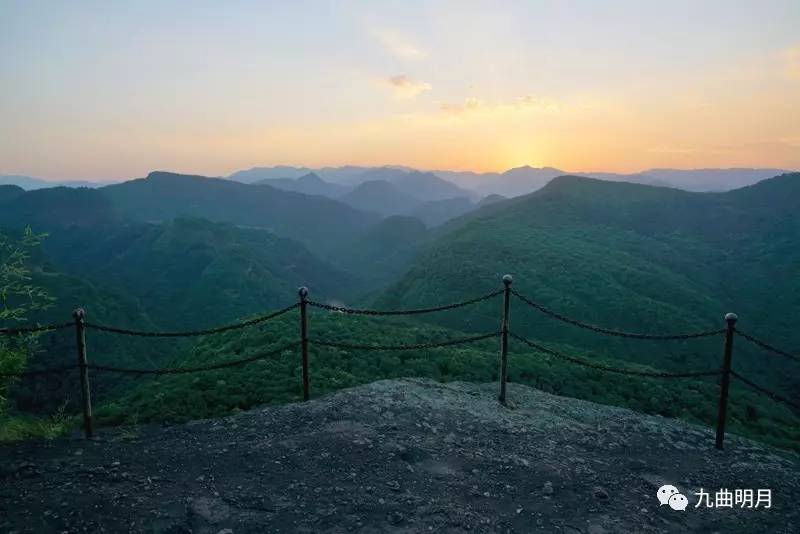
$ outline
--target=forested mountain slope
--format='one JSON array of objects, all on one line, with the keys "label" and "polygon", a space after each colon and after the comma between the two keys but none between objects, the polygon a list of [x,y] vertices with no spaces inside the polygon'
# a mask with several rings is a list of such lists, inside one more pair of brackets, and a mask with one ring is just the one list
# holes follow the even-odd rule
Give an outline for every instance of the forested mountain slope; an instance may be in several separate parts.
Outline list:
[{"label": "forested mountain slope", "polygon": [[380,291],[403,275],[414,260],[421,244],[429,235],[424,223],[415,217],[405,216],[390,216],[372,227],[362,235],[342,245],[337,263],[347,272],[358,278],[359,286],[368,292]]},{"label": "forested mountain slope", "polygon": [[[514,288],[545,305],[581,320],[622,330],[667,334],[723,328],[722,316],[729,311],[740,313],[740,327],[791,350],[798,346],[792,318],[797,316],[798,299],[798,175],[788,175],[725,194],[707,194],[562,176],[534,195],[494,202],[431,231],[412,217],[393,217],[380,221],[328,199],[278,191],[264,185],[219,185],[220,180],[160,175],[94,191],[59,188],[25,193],[4,188],[4,225],[21,227],[29,217],[37,229],[51,232],[34,264],[37,282],[53,292],[59,307],[30,320],[62,323],[74,306],[85,306],[90,321],[145,330],[198,329],[227,323],[295,302],[297,285],[310,285],[313,300],[353,304],[358,294],[378,291],[400,277],[377,298],[376,308],[407,308],[458,301],[501,288],[501,275],[514,274]],[[205,417],[255,405],[292,399],[298,390],[298,361],[289,359],[271,366],[133,382],[100,373],[93,380],[98,403],[108,404],[107,421],[121,421],[127,412],[146,419]],[[543,356],[512,340],[509,377],[542,389],[711,424],[718,389],[709,380],[663,382],[608,375]],[[512,331],[594,361],[672,371],[717,369],[721,356],[722,337],[666,342],[637,341],[599,336],[545,316],[514,299],[511,311]],[[497,379],[496,342],[479,346],[404,354],[359,353],[315,346],[314,388],[327,391],[381,377],[414,376],[487,381]],[[154,368],[177,362],[190,365],[248,354],[297,335],[298,325],[287,317],[259,331],[272,333],[266,338],[239,333],[194,344],[153,339],[121,338],[94,330],[89,337],[92,362]],[[498,331],[501,305],[497,299],[432,317],[444,330],[419,321],[386,324],[364,320],[346,324],[334,313],[311,318],[314,334],[370,343],[419,342],[432,337]],[[783,446],[796,440],[796,414],[737,385],[733,388],[732,428]],[[772,359],[737,337],[733,368],[797,401],[799,372],[792,362]],[[257,189],[274,196],[267,207],[291,194],[303,206],[335,207],[317,218],[317,227],[343,209],[355,218],[327,233],[299,224],[298,213],[264,210],[260,198],[244,198]],[[66,399],[76,409],[76,376],[68,374],[53,381],[25,381],[17,396],[20,406],[47,409]],[[74,340],[67,329],[43,337],[44,351],[31,359],[31,368],[74,362]],[[286,235],[301,233],[313,241],[342,233],[350,222],[354,231],[326,241],[331,263]],[[174,216],[182,212],[204,212],[207,217],[234,219],[227,223]],[[263,227],[275,216],[287,234],[274,234]],[[159,415],[166,395],[176,401],[177,411]],[[131,187],[129,197],[117,187]]]},{"label": "forested mountain slope", "polygon": [[[794,323],[800,309],[800,221],[795,212],[800,203],[800,174],[788,174],[728,193],[691,193],[679,190],[574,177],[558,177],[539,192],[485,207],[445,225],[404,277],[377,300],[381,307],[413,306],[455,301],[481,291],[499,288],[502,274],[514,274],[514,288],[546,306],[585,321],[617,329],[655,333],[671,333],[723,328],[723,315],[730,310],[739,314],[741,330],[758,332],[791,349],[800,346]],[[615,356],[671,369],[694,367],[694,363],[719,364],[721,340],[641,344],[599,336],[550,319],[514,300],[511,325],[520,333],[604,351]],[[785,360],[776,360],[740,343],[734,361],[740,369],[764,375],[770,383],[782,386],[797,399],[800,371]],[[441,318],[442,324],[456,324],[477,330],[498,322],[497,306],[486,305]]]},{"label": "forested mountain slope", "polygon": [[[122,225],[88,229],[72,228],[55,233],[44,244],[45,253],[64,270],[123,289],[146,307],[150,316],[165,329],[200,329],[232,321],[267,309],[283,307],[297,300],[297,287],[313,282],[317,298],[346,298],[356,283],[353,278],[314,256],[302,244],[261,229],[240,228],[228,223],[216,223],[201,219],[180,218],[160,224]],[[75,254],[76,248],[81,248],[81,254]]]},{"label": "forested mountain slope", "polygon": [[[205,337],[174,362],[177,367],[190,368],[252,358],[265,353],[270,354],[248,364],[200,373],[158,376],[105,403],[96,412],[101,424],[128,424],[145,421],[181,421],[225,415],[258,406],[302,399],[301,357],[299,345],[299,312],[295,310],[278,318],[244,329]],[[457,380],[496,383],[500,372],[498,336],[465,344],[428,347],[445,341],[462,339],[470,334],[400,317],[362,317],[310,308],[309,312],[310,360],[310,380],[312,396],[385,378],[424,377],[446,382]],[[715,420],[718,394],[713,378],[666,379],[609,374],[542,355],[533,356],[532,351],[519,343],[512,343],[508,366],[509,380],[546,391],[712,426]],[[797,448],[800,444],[800,418],[785,405],[765,402],[755,392],[733,387],[729,409],[728,430],[786,448]],[[554,349],[609,367],[647,371],[660,370],[660,366],[637,365],[569,344],[555,344]],[[422,345],[404,350],[390,350],[385,346]],[[326,346],[316,341],[338,343],[344,346]],[[495,331],[489,324],[481,333]],[[499,296],[492,301],[495,306],[501,305]]]},{"label": "forested mountain slope", "polygon": [[6,185],[0,192],[0,227],[19,229],[30,225],[37,231],[50,230],[56,227],[69,226],[88,226],[111,223],[119,218],[108,198],[98,189],[57,187],[24,192],[21,188]]},{"label": "forested mountain slope", "polygon": [[[316,299],[346,298],[354,289],[355,279],[314,256],[301,244],[260,229],[250,229],[199,219],[177,219],[159,224],[102,224],[90,226],[54,226],[42,245],[27,263],[32,273],[31,283],[46,290],[54,299],[53,307],[25,318],[28,323],[51,324],[71,321],[73,309],[80,307],[86,310],[87,322],[150,331],[197,330],[234,322],[244,317],[296,303],[298,285],[313,283]],[[88,336],[92,363],[153,368],[166,365],[189,347],[194,340],[131,337],[93,331]],[[50,413],[66,401],[68,412],[78,408],[77,373],[69,373],[35,376],[27,379],[14,390],[16,405],[25,410]],[[75,362],[74,327],[41,333],[27,363],[31,370],[71,365]],[[102,402],[116,385],[127,387],[131,382],[129,375],[101,374],[92,380],[95,399]],[[3,230],[10,239],[16,238],[12,230]],[[2,321],[0,327],[19,325]]]},{"label": "forested mountain slope", "polygon": [[263,179],[254,183],[271,186],[275,188],[302,193],[310,195],[320,195],[332,198],[338,198],[347,193],[350,189],[349,187],[325,181],[313,172],[295,178],[285,178]]},{"label": "forested mountain slope", "polygon": [[378,217],[324,197],[281,190],[263,184],[249,185],[227,180],[159,172],[152,172],[148,177],[102,188],[101,192],[109,198],[114,207],[122,216],[135,221],[166,221],[181,216],[202,217],[210,220],[268,229],[281,236],[295,239],[305,244],[316,254],[329,255],[334,253],[339,243],[362,231],[377,221]]}]

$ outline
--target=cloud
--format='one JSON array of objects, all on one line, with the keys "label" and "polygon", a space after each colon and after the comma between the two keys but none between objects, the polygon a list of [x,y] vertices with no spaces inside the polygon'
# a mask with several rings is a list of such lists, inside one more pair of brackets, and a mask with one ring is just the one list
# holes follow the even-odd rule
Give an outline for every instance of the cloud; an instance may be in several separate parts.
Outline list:
[{"label": "cloud", "polygon": [[551,99],[541,97],[537,97],[528,95],[517,99],[516,105],[519,107],[544,111],[559,111],[559,106],[557,102]]},{"label": "cloud", "polygon": [[384,84],[389,86],[393,90],[395,97],[402,99],[411,99],[416,97],[422,93],[431,90],[432,86],[428,83],[421,81],[412,80],[407,75],[396,75],[383,80]]},{"label": "cloud", "polygon": [[458,115],[477,110],[483,106],[483,102],[474,97],[469,97],[461,104],[442,103],[440,106],[441,111],[447,114]]},{"label": "cloud", "polygon": [[462,103],[440,103],[440,110],[444,113],[450,115],[462,115],[475,112],[488,113],[518,112],[525,111],[547,111],[549,112],[558,111],[560,108],[557,102],[551,99],[527,95],[516,99],[510,102],[503,102],[492,104],[488,104],[474,97],[469,97]]},{"label": "cloud", "polygon": [[376,30],[371,31],[373,35],[382,45],[386,50],[397,58],[409,60],[422,58],[426,56],[426,52],[415,45],[406,37],[396,32],[388,30]]}]

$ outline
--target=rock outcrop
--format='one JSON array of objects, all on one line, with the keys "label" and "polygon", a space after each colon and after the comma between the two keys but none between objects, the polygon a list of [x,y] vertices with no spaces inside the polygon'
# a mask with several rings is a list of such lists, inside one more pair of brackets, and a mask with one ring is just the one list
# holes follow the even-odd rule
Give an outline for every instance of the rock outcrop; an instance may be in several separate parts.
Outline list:
[{"label": "rock outcrop", "polygon": [[[145,427],[136,432],[105,434],[90,443],[76,438],[0,447],[0,532],[190,532],[207,533],[276,532],[554,532],[573,533],[800,532],[800,463],[796,457],[729,435],[724,452],[714,450],[712,431],[675,421],[548,394],[515,383],[509,386],[510,409],[498,405],[495,384],[440,383],[424,380],[379,381],[308,402],[250,411],[235,416],[165,428]],[[694,508],[701,488],[712,494],[721,489],[771,489],[771,508]],[[689,507],[681,512],[659,504],[655,492],[664,484],[673,484],[689,498]]]}]

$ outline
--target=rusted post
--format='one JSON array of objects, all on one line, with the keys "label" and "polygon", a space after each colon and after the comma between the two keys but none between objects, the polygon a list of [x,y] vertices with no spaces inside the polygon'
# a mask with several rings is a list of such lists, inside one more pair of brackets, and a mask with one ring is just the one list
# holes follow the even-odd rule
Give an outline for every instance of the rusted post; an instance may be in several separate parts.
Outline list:
[{"label": "rusted post", "polygon": [[81,308],[76,308],[73,313],[73,317],[75,321],[76,341],[77,355],[81,386],[82,404],[85,437],[89,440],[93,436],[91,399],[88,369],[85,332],[85,311]]},{"label": "rusted post", "polygon": [[512,276],[507,274],[502,279],[504,286],[503,312],[501,328],[501,359],[500,382],[500,391],[499,400],[502,404],[506,404],[507,361],[508,347],[509,319],[511,285],[513,280]]},{"label": "rusted post", "polygon": [[301,336],[302,366],[303,392],[304,401],[308,401],[310,398],[309,373],[308,352],[308,332],[307,309],[307,303],[308,289],[305,287],[300,287],[298,291],[300,299]]},{"label": "rusted post", "polygon": [[722,451],[724,438],[729,387],[735,325],[738,319],[737,315],[733,313],[729,313],[724,316],[727,325],[724,348],[724,355],[720,386],[720,396],[718,410],[718,415],[716,433],[716,448]]}]

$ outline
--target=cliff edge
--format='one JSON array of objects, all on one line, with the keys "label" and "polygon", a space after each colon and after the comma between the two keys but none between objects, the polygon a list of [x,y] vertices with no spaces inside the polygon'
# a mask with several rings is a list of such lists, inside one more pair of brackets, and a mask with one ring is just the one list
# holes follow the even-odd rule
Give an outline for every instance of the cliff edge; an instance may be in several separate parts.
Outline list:
[{"label": "cliff edge", "polygon": [[[168,533],[313,532],[556,532],[573,533],[800,532],[800,460],[746,439],[728,435],[725,452],[714,450],[713,431],[680,422],[553,395],[516,384],[509,384],[510,409],[498,405],[496,384],[441,383],[412,379],[374,382],[307,402],[249,411],[223,419],[200,421],[173,427],[144,427],[137,433],[106,434],[91,442],[70,438],[0,447],[0,532],[163,532]],[[701,488],[712,494],[721,489],[771,489],[771,507],[694,508]],[[683,511],[660,505],[655,493],[663,484],[675,485],[690,501]]]}]

